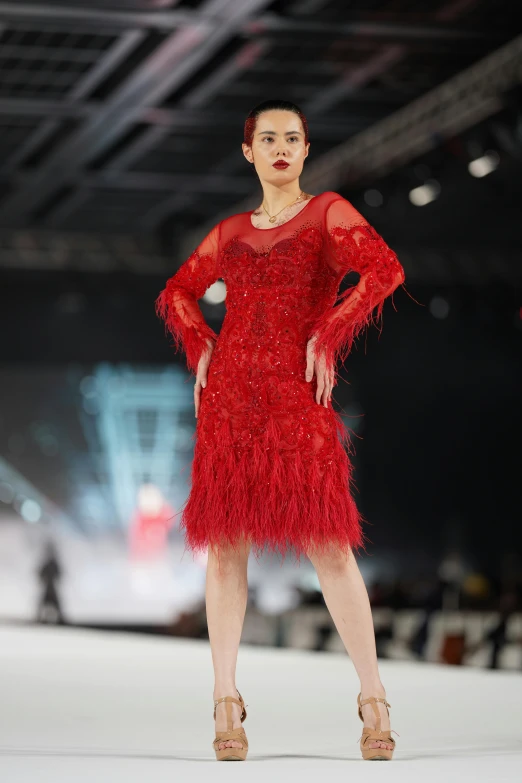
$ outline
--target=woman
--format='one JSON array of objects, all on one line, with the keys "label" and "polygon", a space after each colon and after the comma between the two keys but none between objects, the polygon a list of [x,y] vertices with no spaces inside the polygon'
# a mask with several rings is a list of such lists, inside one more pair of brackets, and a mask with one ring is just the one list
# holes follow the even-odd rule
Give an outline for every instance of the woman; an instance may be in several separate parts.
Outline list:
[{"label": "woman", "polygon": [[[284,101],[266,101],[253,109],[246,121],[243,154],[256,171],[263,190],[262,204],[257,209],[228,217],[215,226],[165,286],[156,302],[157,312],[174,338],[175,347],[184,349],[188,367],[196,376],[194,394],[197,421],[191,492],[184,507],[181,524],[191,551],[208,549],[206,607],[215,678],[214,703],[216,738],[213,744],[218,760],[246,759],[248,744],[242,725],[247,713],[235,682],[236,661],[247,601],[247,563],[250,550],[308,555],[316,569],[325,601],[360,679],[359,716],[364,724],[361,748],[364,759],[391,759],[395,743],[390,733],[387,697],[379,676],[372,616],[366,587],[351,551],[363,547],[362,518],[351,495],[352,467],[345,447],[350,441],[341,418],[331,407],[331,394],[337,378],[336,362],[347,357],[357,334],[382,314],[383,301],[405,278],[396,255],[356,209],[337,193],[303,194],[298,183],[309,148],[307,121],[297,105]],[[219,336],[207,325],[196,302],[219,277],[226,281],[227,311]],[[351,269],[361,274],[357,285],[344,293],[334,309],[340,282]]]}]

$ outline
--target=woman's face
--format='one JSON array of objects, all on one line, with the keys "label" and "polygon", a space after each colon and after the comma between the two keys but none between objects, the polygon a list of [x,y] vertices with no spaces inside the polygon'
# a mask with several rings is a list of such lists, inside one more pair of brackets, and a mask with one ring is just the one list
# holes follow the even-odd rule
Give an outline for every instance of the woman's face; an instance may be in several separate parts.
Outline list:
[{"label": "woman's face", "polygon": [[[300,176],[304,163],[309,151],[309,143],[305,145],[304,128],[298,115],[292,111],[282,110],[270,110],[259,115],[253,135],[252,146],[242,145],[244,155],[250,163],[254,163],[255,168],[260,180],[278,186],[292,182]],[[275,168],[274,163],[279,160],[283,160],[289,163],[288,167]]]}]

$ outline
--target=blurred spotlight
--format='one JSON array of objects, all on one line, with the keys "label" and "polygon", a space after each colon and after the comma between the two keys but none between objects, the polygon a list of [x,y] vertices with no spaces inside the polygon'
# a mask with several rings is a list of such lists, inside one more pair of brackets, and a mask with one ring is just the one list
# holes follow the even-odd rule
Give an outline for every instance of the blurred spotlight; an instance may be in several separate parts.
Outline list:
[{"label": "blurred spotlight", "polygon": [[468,166],[468,170],[471,175],[478,178],[485,176],[495,170],[498,166],[500,158],[497,152],[490,150],[483,155],[469,162]]},{"label": "blurred spotlight", "polygon": [[410,191],[409,196],[410,202],[416,206],[423,206],[436,199],[440,192],[441,188],[437,180],[428,180],[422,185],[415,188]]},{"label": "blurred spotlight", "polygon": [[36,501],[29,499],[25,499],[21,504],[20,509],[20,513],[24,520],[31,523],[36,523],[41,519],[42,511],[40,505]]},{"label": "blurred spotlight", "polygon": [[369,206],[373,207],[377,207],[382,206],[383,202],[383,197],[380,191],[376,189],[368,189],[364,194],[365,201]]},{"label": "blurred spotlight", "polygon": [[226,284],[222,281],[219,280],[210,286],[202,298],[210,304],[219,304],[225,301],[226,295]]},{"label": "blurred spotlight", "polygon": [[431,299],[429,306],[430,311],[432,315],[436,318],[440,319],[444,319],[448,317],[450,308],[449,303],[445,298],[436,296]]}]

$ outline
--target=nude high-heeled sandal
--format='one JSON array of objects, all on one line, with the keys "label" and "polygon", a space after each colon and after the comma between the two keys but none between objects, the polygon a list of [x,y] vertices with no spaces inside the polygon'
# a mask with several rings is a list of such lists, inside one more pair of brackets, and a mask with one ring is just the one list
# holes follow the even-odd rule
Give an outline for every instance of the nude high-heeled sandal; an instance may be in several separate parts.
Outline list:
[{"label": "nude high-heeled sandal", "polygon": [[[391,760],[395,747],[395,741],[391,736],[391,730],[381,731],[381,717],[376,702],[383,702],[386,706],[389,714],[389,709],[391,706],[384,698],[370,697],[361,701],[361,693],[360,692],[357,698],[359,716],[364,725],[364,720],[361,708],[366,704],[371,703],[376,717],[376,729],[365,726],[363,728],[363,733],[360,739],[360,747],[362,754],[364,760]],[[393,748],[389,749],[380,747],[369,747],[371,742],[380,740],[386,743],[392,744]]]},{"label": "nude high-heeled sandal", "polygon": [[[247,715],[244,702],[238,690],[239,700],[230,696],[223,697],[214,701],[214,712],[213,717],[215,722],[217,705],[221,702],[226,702],[227,726],[227,731],[216,731],[216,736],[213,742],[213,747],[218,761],[246,760],[248,749],[248,741],[243,726],[232,729],[232,709],[229,703],[235,703],[242,707],[241,724],[246,719]],[[220,749],[218,747],[220,743],[227,740],[234,740],[242,743],[243,747],[227,747]]]}]

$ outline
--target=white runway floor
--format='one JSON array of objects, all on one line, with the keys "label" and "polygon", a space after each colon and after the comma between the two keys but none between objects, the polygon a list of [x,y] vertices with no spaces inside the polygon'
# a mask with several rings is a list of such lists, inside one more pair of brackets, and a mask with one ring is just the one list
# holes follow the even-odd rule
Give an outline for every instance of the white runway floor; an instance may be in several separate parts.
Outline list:
[{"label": "white runway floor", "polygon": [[225,763],[215,761],[213,750],[212,692],[213,684],[210,650],[207,642],[57,628],[20,627],[0,625],[0,782],[5,783],[168,783],[180,781],[324,781],[396,781],[402,783],[469,781],[513,781],[522,779],[522,674],[380,660],[381,676],[386,689],[397,748],[392,762],[363,762],[358,745],[362,724],[357,715],[358,680],[349,656],[241,646],[236,683],[248,706],[244,726],[251,745],[247,762]]}]

